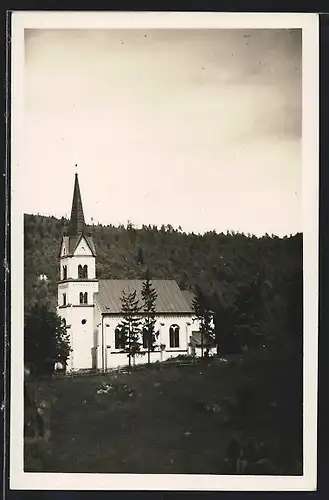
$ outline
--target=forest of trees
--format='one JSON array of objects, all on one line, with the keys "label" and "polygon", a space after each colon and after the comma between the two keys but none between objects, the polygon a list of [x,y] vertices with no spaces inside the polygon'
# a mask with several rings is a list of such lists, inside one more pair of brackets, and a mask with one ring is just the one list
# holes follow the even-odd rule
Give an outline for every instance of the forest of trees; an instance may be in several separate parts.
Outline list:
[{"label": "forest of trees", "polygon": [[[260,238],[233,232],[225,233],[208,232],[202,235],[183,232],[170,226],[144,226],[139,230],[130,223],[120,227],[97,225],[89,227],[97,249],[96,272],[99,279],[122,278],[143,279],[147,268],[153,279],[175,279],[181,288],[194,291],[201,290],[214,314],[215,324],[220,324],[221,344],[225,351],[235,350],[235,344],[246,345],[266,339],[267,344],[274,339],[278,346],[301,333],[302,301],[302,234],[283,238],[267,235]],[[25,215],[24,261],[25,273],[25,311],[29,310],[36,302],[46,303],[51,308],[56,308],[60,242],[68,220],[38,215]],[[39,280],[41,274],[47,275],[48,280]]]}]

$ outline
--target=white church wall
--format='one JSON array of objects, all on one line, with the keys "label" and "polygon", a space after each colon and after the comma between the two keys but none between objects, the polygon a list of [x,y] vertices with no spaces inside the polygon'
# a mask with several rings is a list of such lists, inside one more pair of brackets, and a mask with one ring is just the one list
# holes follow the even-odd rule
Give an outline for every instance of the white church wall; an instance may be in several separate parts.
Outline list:
[{"label": "white church wall", "polygon": [[88,269],[88,279],[95,279],[96,275],[95,259],[94,257],[82,256],[78,255],[80,256],[75,256],[71,260],[69,269],[70,273],[68,277],[74,278],[78,277],[78,267],[80,264],[83,268],[83,266],[87,265]]},{"label": "white church wall", "polygon": [[60,276],[61,280],[65,279],[64,276],[64,266],[66,266],[67,272],[67,279],[74,279],[78,278],[78,267],[79,265],[83,266],[87,265],[88,269],[88,279],[95,279],[96,275],[95,258],[86,256],[77,256],[73,257],[67,257],[61,259],[60,268]]},{"label": "white church wall", "polygon": [[[94,307],[84,305],[58,308],[58,313],[65,319],[69,329],[72,351],[68,364],[68,370],[89,369],[109,369],[128,365],[128,355],[115,348],[115,329],[123,318],[117,315],[101,315],[97,302]],[[160,361],[165,361],[178,355],[191,354],[189,344],[191,333],[199,329],[199,321],[194,321],[190,315],[177,316],[167,315],[158,316],[155,328],[160,331],[157,341],[157,345],[165,345],[164,351],[157,347],[150,355],[151,362]],[[170,335],[169,330],[171,325],[179,325],[179,347],[170,347]],[[64,283],[62,289],[73,288],[77,292],[84,289],[81,283]],[[147,350],[145,354],[136,356],[135,364],[147,363]],[[196,356],[201,354],[197,348]]]},{"label": "white church wall", "polygon": [[[93,362],[93,336],[94,330],[93,326],[94,322],[94,306],[74,306],[66,308],[65,313],[67,317],[67,323],[69,327],[70,341],[72,351],[67,365],[68,370],[75,370],[92,368]],[[63,308],[61,312],[62,315]]]},{"label": "white church wall", "polygon": [[[165,345],[165,349],[161,351],[158,347],[151,354],[151,362],[159,361],[163,361],[176,356],[190,353],[189,343],[192,330],[196,330],[199,326],[197,321],[193,321],[192,317],[188,315],[163,315],[158,317],[155,327],[159,332],[159,336],[156,343]],[[95,317],[94,326],[98,333],[96,335],[98,339],[97,367],[100,369],[114,368],[120,366],[124,366],[128,364],[127,354],[120,352],[121,349],[115,349],[115,330],[123,317],[103,314],[103,322],[97,307],[95,307],[96,319]],[[170,347],[170,335],[169,330],[172,325],[179,325],[179,347]],[[135,359],[136,364],[147,363],[147,353],[145,350],[145,355],[138,355]],[[104,339],[104,348],[102,348],[102,339]]]},{"label": "white church wall", "polygon": [[70,305],[79,305],[80,301],[80,293],[84,293],[87,292],[87,296],[88,304],[91,305],[93,304],[93,293],[98,293],[98,282],[71,281],[73,282],[61,283],[58,288],[59,290],[59,305],[63,302],[61,294],[65,293],[67,294],[66,299],[66,303]]},{"label": "white church wall", "polygon": [[102,365],[101,334],[101,325],[102,317],[99,307],[98,309],[97,301],[93,301],[95,302],[94,308],[93,325],[93,343],[94,353],[93,368],[97,368],[99,369]]}]

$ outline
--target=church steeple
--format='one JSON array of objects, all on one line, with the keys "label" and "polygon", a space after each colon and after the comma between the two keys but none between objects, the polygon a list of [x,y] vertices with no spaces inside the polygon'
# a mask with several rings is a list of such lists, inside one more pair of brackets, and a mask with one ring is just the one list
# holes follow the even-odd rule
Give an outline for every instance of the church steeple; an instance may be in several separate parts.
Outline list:
[{"label": "church steeple", "polygon": [[70,221],[68,229],[68,236],[77,236],[85,232],[85,221],[84,216],[81,196],[78,178],[78,174],[75,172],[75,180],[73,198],[72,206],[71,215]]},{"label": "church steeple", "polygon": [[63,324],[70,328],[70,336],[71,350],[68,367],[73,370],[91,367],[95,366],[95,357],[98,349],[94,346],[94,306],[94,294],[98,293],[98,281],[96,275],[96,253],[92,235],[88,231],[85,221],[77,172],[75,177],[71,216],[67,233],[63,235],[59,255],[58,306],[58,314],[63,319]]}]

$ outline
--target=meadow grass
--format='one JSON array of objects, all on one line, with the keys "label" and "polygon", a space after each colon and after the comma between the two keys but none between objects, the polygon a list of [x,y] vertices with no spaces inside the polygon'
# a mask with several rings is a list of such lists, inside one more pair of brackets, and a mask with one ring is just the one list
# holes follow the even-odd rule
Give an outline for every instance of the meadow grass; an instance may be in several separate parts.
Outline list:
[{"label": "meadow grass", "polygon": [[302,474],[302,457],[300,380],[301,376],[295,368],[286,362],[263,354],[258,356],[233,357],[225,363],[216,358],[184,366],[177,365],[144,367],[130,373],[93,375],[80,377],[33,381],[29,383],[30,389],[34,391],[37,401],[46,400],[51,404],[51,435],[48,443],[38,446],[25,444],[25,471],[105,473],[218,474],[224,473],[224,460],[229,443],[233,436],[242,442],[250,437],[257,441],[266,443],[270,450],[271,458],[277,464],[276,473],[289,474]]}]

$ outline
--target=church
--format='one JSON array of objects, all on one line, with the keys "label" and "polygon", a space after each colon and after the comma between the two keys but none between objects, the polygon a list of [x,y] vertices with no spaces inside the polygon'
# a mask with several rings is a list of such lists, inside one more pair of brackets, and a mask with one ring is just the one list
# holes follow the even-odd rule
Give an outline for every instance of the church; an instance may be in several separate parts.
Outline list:
[{"label": "church", "polygon": [[[97,255],[92,236],[87,230],[84,214],[77,172],[75,178],[71,216],[67,232],[62,239],[59,256],[60,266],[60,279],[58,285],[58,304],[57,311],[70,333],[71,352],[66,369],[72,371],[87,369],[106,370],[128,365],[128,354],[123,351],[124,347],[118,326],[122,320],[121,305],[122,294],[136,291],[136,297],[140,302],[143,280],[113,279],[96,279],[96,261]],[[151,353],[151,362],[164,361],[177,355],[192,354],[199,355],[201,351],[199,327],[199,322],[194,317],[192,307],[193,293],[181,290],[175,280],[154,280],[150,281],[157,292],[155,330],[159,332],[155,348]],[[141,351],[135,358],[136,363],[147,363],[147,349],[142,344]]]}]

